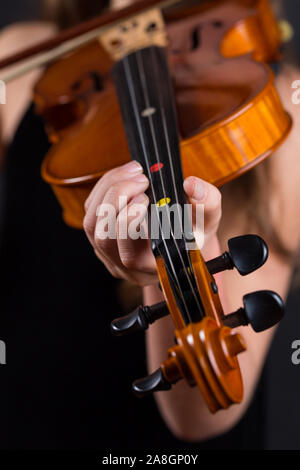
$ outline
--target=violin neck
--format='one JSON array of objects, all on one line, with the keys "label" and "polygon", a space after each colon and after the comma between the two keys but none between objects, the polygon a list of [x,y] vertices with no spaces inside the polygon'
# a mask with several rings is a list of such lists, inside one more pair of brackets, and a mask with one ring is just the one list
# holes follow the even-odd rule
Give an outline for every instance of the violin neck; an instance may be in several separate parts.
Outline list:
[{"label": "violin neck", "polygon": [[[168,210],[175,204],[182,208],[185,201],[185,197],[183,189],[183,176],[181,162],[177,120],[174,99],[174,94],[168,68],[166,53],[164,47],[150,46],[132,53],[115,64],[113,71],[113,77],[117,92],[130,152],[132,159],[140,162],[150,182],[149,194],[151,203],[157,206],[161,211]],[[156,239],[151,241],[156,247],[160,240]]]},{"label": "violin neck", "polygon": [[[174,101],[173,89],[169,73],[165,49],[158,46],[150,46],[131,53],[115,64],[113,71],[113,77],[117,92],[127,138],[132,159],[139,161],[150,181],[149,194],[151,205],[151,225],[150,236],[154,255],[163,259],[164,263],[173,292],[179,306],[184,323],[187,324],[192,321],[199,321],[204,315],[203,307],[198,294],[194,288],[189,257],[186,247],[186,236],[188,231],[189,240],[192,233],[190,221],[183,207],[186,201],[183,185],[183,174],[181,166],[181,162],[177,120]],[[193,295],[188,294],[193,290]]]}]

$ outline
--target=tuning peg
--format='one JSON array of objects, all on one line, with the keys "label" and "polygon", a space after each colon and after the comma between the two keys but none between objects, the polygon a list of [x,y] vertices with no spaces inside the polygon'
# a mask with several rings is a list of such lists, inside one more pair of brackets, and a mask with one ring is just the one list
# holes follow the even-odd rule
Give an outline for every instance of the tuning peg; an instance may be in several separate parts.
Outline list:
[{"label": "tuning peg", "polygon": [[145,396],[153,392],[158,391],[165,391],[171,389],[171,385],[165,378],[161,368],[158,368],[155,372],[148,376],[137,380],[133,382],[132,389],[136,396],[141,397]]},{"label": "tuning peg", "polygon": [[207,262],[206,264],[209,271],[212,275],[225,270],[230,270],[236,268],[241,275],[244,276],[249,274],[258,269],[266,262],[268,255],[268,248],[264,240],[260,237],[256,235],[246,235],[233,238],[228,241],[228,245],[229,251],[214,259]]},{"label": "tuning peg", "polygon": [[241,326],[251,325],[254,331],[259,332],[263,331],[277,324],[284,316],[284,305],[280,296],[274,292],[265,290],[267,291],[260,291],[245,295],[243,298],[244,307],[229,315],[224,316],[222,320],[223,320],[224,325],[234,328]]},{"label": "tuning peg", "polygon": [[116,319],[111,323],[111,330],[114,335],[119,336],[139,331],[144,331],[155,321],[169,314],[166,302],[162,302],[151,307],[147,306],[143,307],[141,306],[137,307],[134,311],[127,315]]}]

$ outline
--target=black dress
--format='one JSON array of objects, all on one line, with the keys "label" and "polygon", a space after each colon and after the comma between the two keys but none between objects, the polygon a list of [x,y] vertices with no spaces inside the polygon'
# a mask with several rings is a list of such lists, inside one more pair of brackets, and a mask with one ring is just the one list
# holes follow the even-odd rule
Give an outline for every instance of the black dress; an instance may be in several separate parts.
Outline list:
[{"label": "black dress", "polygon": [[109,329],[110,322],[120,311],[115,290],[117,281],[110,276],[96,257],[83,232],[67,227],[62,220],[60,207],[48,185],[41,179],[40,168],[42,160],[49,147],[42,123],[30,107],[21,123],[7,155],[5,174],[4,227],[1,246],[0,323],[0,339],[5,340],[7,348],[7,364],[0,366],[0,449],[173,449],[237,449],[262,447],[263,421],[261,391],[259,390],[247,414],[236,428],[226,435],[212,441],[191,446],[175,439],[167,429],[155,405],[153,398],[138,400],[131,395],[130,388],[131,381],[146,374],[144,337],[140,335],[129,338],[112,338]]}]

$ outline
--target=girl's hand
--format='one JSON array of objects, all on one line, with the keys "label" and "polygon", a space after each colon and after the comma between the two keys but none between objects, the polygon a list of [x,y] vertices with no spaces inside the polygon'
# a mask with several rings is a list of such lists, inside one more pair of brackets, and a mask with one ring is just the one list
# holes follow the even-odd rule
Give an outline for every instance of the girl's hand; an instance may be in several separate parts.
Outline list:
[{"label": "girl's hand", "polygon": [[[127,231],[133,221],[135,226],[141,224],[145,218],[149,204],[149,200],[145,193],[149,185],[149,181],[143,173],[143,169],[138,162],[134,161],[107,172],[96,184],[85,204],[86,215],[84,221],[84,229],[98,257],[114,277],[125,279],[141,286],[150,285],[158,282],[155,259],[151,250],[149,240],[141,238],[135,239],[130,238]],[[202,252],[208,251],[210,246],[217,243],[216,235],[221,215],[221,195],[217,188],[206,182],[196,177],[189,177],[184,182],[184,188],[192,207],[194,215],[197,204],[204,204],[204,245]],[[112,228],[113,238],[103,236],[108,227]],[[108,206],[111,210],[107,212]],[[126,232],[124,237],[124,227]],[[104,227],[104,218],[106,227]]]}]

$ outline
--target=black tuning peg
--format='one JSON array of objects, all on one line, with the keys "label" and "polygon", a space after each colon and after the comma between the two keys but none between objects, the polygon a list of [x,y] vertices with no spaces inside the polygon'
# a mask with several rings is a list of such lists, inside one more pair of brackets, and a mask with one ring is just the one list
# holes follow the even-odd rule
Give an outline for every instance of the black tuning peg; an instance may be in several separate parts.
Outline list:
[{"label": "black tuning peg", "polygon": [[241,275],[243,276],[247,275],[260,268],[266,261],[268,257],[268,248],[264,240],[260,237],[256,235],[246,235],[233,238],[228,241],[228,245],[229,251],[214,259],[207,262],[207,268],[212,275],[225,270],[230,270],[236,268]]},{"label": "black tuning peg", "polygon": [[251,325],[254,331],[259,332],[266,330],[275,325],[284,317],[284,305],[280,296],[274,292],[265,290],[267,291],[260,291],[245,295],[243,298],[244,307],[229,315],[224,316],[222,320],[223,320],[224,325],[234,328],[240,326],[245,326],[249,324]]},{"label": "black tuning peg", "polygon": [[137,307],[134,311],[127,315],[116,319],[111,323],[111,330],[114,335],[119,336],[139,331],[144,331],[155,321],[169,314],[166,302],[162,302],[151,307],[147,306],[143,307],[141,306]]},{"label": "black tuning peg", "polygon": [[143,397],[152,393],[156,391],[166,391],[171,389],[171,385],[165,378],[161,368],[158,368],[155,372],[148,376],[137,380],[133,383],[132,388],[134,394],[139,397]]}]

